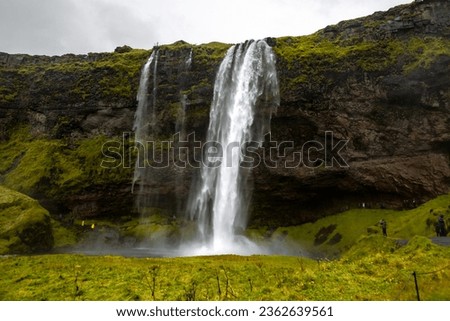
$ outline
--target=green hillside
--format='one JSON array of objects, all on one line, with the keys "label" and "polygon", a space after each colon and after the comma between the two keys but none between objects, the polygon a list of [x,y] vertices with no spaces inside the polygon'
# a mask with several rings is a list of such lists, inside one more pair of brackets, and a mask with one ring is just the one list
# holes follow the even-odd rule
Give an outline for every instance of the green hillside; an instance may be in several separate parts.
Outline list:
[{"label": "green hillside", "polygon": [[315,222],[293,227],[288,227],[278,228],[271,237],[271,239],[281,239],[286,243],[300,244],[300,250],[320,256],[336,256],[346,251],[358,241],[363,236],[381,233],[381,229],[377,223],[383,218],[386,220],[388,237],[398,239],[409,239],[417,235],[420,236],[431,237],[436,235],[435,230],[435,224],[439,215],[442,214],[446,217],[448,226],[450,215],[450,194],[446,194],[438,197],[416,208],[408,210],[401,211],[378,209],[362,209],[364,208],[353,209],[336,215],[330,216],[320,219]]}]

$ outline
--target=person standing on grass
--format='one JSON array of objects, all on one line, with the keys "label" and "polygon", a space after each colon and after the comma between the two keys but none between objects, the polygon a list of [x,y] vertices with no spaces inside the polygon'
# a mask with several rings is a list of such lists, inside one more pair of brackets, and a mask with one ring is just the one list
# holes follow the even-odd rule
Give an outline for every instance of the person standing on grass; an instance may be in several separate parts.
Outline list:
[{"label": "person standing on grass", "polygon": [[437,228],[436,228],[438,236],[440,236],[445,237],[447,234],[446,226],[445,225],[444,216],[441,214],[438,219],[437,224]]},{"label": "person standing on grass", "polygon": [[386,237],[387,237],[387,224],[385,220],[383,219],[381,219],[379,223],[382,230],[383,236]]}]

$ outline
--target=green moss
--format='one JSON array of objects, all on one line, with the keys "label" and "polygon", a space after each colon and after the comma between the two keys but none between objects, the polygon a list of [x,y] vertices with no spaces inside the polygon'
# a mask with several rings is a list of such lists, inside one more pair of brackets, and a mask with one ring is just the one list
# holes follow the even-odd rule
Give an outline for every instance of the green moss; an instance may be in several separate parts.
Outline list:
[{"label": "green moss", "polygon": [[13,88],[5,87],[1,86],[0,89],[0,102],[10,102],[14,101],[18,94],[19,93],[15,92]]},{"label": "green moss", "polygon": [[189,110],[186,114],[186,118],[190,121],[195,122],[200,122],[200,123],[206,119],[209,115],[210,109],[208,105],[204,105],[202,106],[196,106],[196,108],[193,108]]},{"label": "green moss", "polygon": [[212,88],[213,85],[210,80],[204,78],[196,82],[195,85],[191,86],[190,88],[183,91],[182,94],[185,94],[190,97],[191,100],[202,99],[204,99],[204,95],[205,91],[211,91],[212,93],[213,86]]},{"label": "green moss", "polygon": [[171,122],[175,123],[177,119],[179,119],[180,116],[183,111],[182,109],[183,107],[181,103],[179,102],[175,102],[170,104],[166,107],[166,108],[169,118],[168,118]]},{"label": "green moss", "polygon": [[226,52],[231,46],[230,44],[226,44],[218,42],[212,42],[205,44],[197,45],[193,47],[193,55],[195,63],[206,66],[217,65],[217,67],[220,62],[225,56]]},{"label": "green moss", "polygon": [[0,182],[2,182],[4,177],[1,176],[2,175],[11,170],[12,170],[16,162],[20,160],[23,155],[24,151],[21,143],[21,137],[25,137],[25,135],[21,135],[23,128],[19,131],[16,131],[11,138],[11,139],[5,142],[0,142],[0,178]]},{"label": "green moss", "polygon": [[150,54],[150,52],[146,50],[134,50],[123,53],[118,53],[116,52],[111,54],[106,58],[98,61],[92,66],[97,69],[113,70],[115,73],[107,75],[100,80],[99,83],[102,90],[105,95],[114,95],[128,98],[134,95],[132,84],[138,77],[143,64]]},{"label": "green moss", "polygon": [[37,140],[33,141],[27,142],[24,155],[16,167],[9,172],[4,180],[4,184],[9,187],[26,193],[30,193],[37,190],[41,184],[46,184],[51,178],[51,170],[53,166],[53,156],[60,145],[58,142],[42,140]]},{"label": "green moss", "polygon": [[[0,87],[0,101],[8,102],[14,100],[21,90],[28,90],[23,85],[31,80],[39,88],[52,87],[53,95],[62,94],[71,99],[85,100],[92,96],[99,97],[116,97],[133,99],[137,88],[140,70],[145,61],[151,53],[147,50],[133,49],[129,51],[97,54],[90,54],[86,56],[65,55],[56,60],[47,57],[30,63],[25,62],[12,68],[0,68],[0,77],[7,79],[20,79],[19,83],[11,83],[7,86]],[[67,87],[61,88],[63,92],[59,93],[54,84],[48,83],[49,79],[64,79]]]},{"label": "green moss", "polygon": [[181,41],[177,41],[171,44],[167,44],[159,46],[159,49],[163,50],[174,51],[190,49],[194,46],[184,41],[180,40]]},{"label": "green moss", "polygon": [[140,210],[144,217],[129,220],[125,223],[119,224],[116,228],[122,236],[131,236],[139,241],[156,242],[160,243],[165,241],[174,242],[179,236],[179,227],[176,221],[169,218],[171,217],[167,211],[159,208],[146,208]]},{"label": "green moss", "polygon": [[450,40],[436,37],[411,37],[405,40],[394,38],[382,40],[365,40],[359,36],[343,40],[339,39],[331,40],[320,32],[311,35],[298,37],[287,37],[277,38],[274,50],[280,63],[286,69],[285,74],[281,76],[283,86],[282,91],[289,91],[294,90],[302,83],[315,85],[322,84],[329,84],[330,80],[327,75],[351,72],[379,72],[388,70],[392,73],[408,73],[419,68],[428,68],[440,55],[449,55],[450,49]]},{"label": "green moss", "polygon": [[[28,194],[39,192],[52,196],[76,192],[91,186],[108,184],[116,184],[129,182],[132,176],[132,165],[123,163],[124,159],[117,159],[114,167],[104,166],[101,162],[107,159],[102,152],[105,143],[115,141],[120,145],[120,138],[113,139],[103,136],[98,136],[76,140],[69,144],[61,140],[42,138],[33,139],[28,133],[26,128],[21,128],[14,133],[8,141],[0,145],[0,154],[2,158],[2,165],[0,169],[0,177],[4,185]],[[121,154],[121,149],[116,151]]]},{"label": "green moss", "polygon": [[386,238],[378,234],[363,236],[359,239],[356,242],[348,251],[344,253],[343,258],[345,261],[350,259],[354,260],[363,258],[373,254],[382,254],[384,255],[392,253],[401,247],[396,240],[392,238]]},{"label": "green moss", "polygon": [[[114,184],[129,182],[132,176],[132,167],[123,163],[124,159],[116,159],[116,163],[115,167],[104,166],[102,162],[105,158],[102,152],[104,144],[115,140],[104,136],[96,136],[91,138],[78,140],[75,149],[62,149],[59,155],[60,160],[57,164],[58,179],[54,181],[58,187],[73,191],[95,185]],[[120,142],[119,137],[115,141]]]},{"label": "green moss", "polygon": [[428,37],[422,38],[414,37],[405,42],[395,44],[397,45],[392,50],[394,58],[405,54],[409,59],[409,63],[403,67],[403,71],[407,73],[420,68],[426,69],[440,56],[448,56],[450,53],[450,40],[437,38]]},{"label": "green moss", "polygon": [[55,220],[51,220],[54,243],[54,248],[56,249],[77,244],[78,240],[77,234],[75,230],[73,228],[69,228],[65,227],[59,222]]},{"label": "green moss", "polygon": [[21,65],[20,70],[24,69],[27,70],[31,67],[41,68],[48,71],[56,71],[68,73],[83,71],[88,71],[95,72],[95,70],[106,70],[110,69],[128,76],[132,77],[141,70],[142,65],[151,53],[151,51],[140,49],[132,49],[131,51],[123,52],[117,52],[97,54],[89,55],[85,57],[75,56],[71,59],[61,60],[60,62],[44,63],[41,65]]},{"label": "green moss", "polygon": [[311,56],[319,56],[326,59],[335,59],[341,57],[347,53],[343,51],[338,51],[335,45],[330,40],[320,37],[317,33],[308,36],[294,37],[284,37],[278,38],[274,49],[277,56],[288,62],[288,67],[292,67],[295,62]]},{"label": "green moss", "polygon": [[0,254],[15,253],[28,253],[37,250],[49,250],[53,245],[53,240],[50,223],[50,218],[48,213],[45,209],[41,207],[37,201],[27,196],[0,185]]}]

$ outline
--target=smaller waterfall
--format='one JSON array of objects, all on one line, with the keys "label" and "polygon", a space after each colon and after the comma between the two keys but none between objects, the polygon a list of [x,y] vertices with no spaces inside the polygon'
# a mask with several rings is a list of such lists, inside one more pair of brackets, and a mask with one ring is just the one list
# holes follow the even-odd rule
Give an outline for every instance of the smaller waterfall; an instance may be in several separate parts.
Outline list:
[{"label": "smaller waterfall", "polygon": [[186,70],[189,70],[191,67],[192,62],[193,50],[191,49],[188,57],[185,62],[186,68]]},{"label": "smaller waterfall", "polygon": [[[140,81],[137,96],[138,105],[136,111],[134,119],[133,129],[135,136],[135,144],[139,152],[136,160],[134,174],[132,184],[132,192],[135,193],[135,185],[139,184],[139,190],[137,200],[138,209],[144,200],[142,194],[144,187],[150,179],[148,169],[146,162],[145,148],[147,143],[153,134],[154,128],[156,121],[156,107],[157,85],[157,77],[158,49],[154,49],[151,55],[143,67],[141,71]],[[151,71],[153,75],[152,81],[151,91],[149,89],[150,85]],[[148,99],[151,93],[152,99]]]},{"label": "smaller waterfall", "polygon": [[146,124],[144,123],[146,119],[144,115],[148,114],[148,87],[150,68],[155,56],[155,50],[149,58],[142,68],[137,96],[138,105],[136,111],[134,118],[133,130],[135,134],[135,138],[136,142],[143,143],[143,140],[145,137]]},{"label": "smaller waterfall", "polygon": [[[181,89],[179,93],[180,99],[180,107],[177,118],[176,122],[176,126],[175,131],[180,135],[180,139],[183,140],[186,138],[186,131],[185,124],[186,110],[188,99],[187,95],[183,93],[183,90],[188,88],[183,88],[183,86],[187,86],[180,80],[180,85]],[[188,56],[184,62],[183,74],[187,73],[191,67],[193,54],[193,50],[190,49]]]},{"label": "smaller waterfall", "polygon": [[[179,142],[185,142],[187,138],[186,127],[186,110],[188,103],[188,96],[182,91],[188,88],[186,81],[187,74],[191,68],[193,56],[193,51],[191,48],[181,68],[181,77],[179,81],[180,89],[179,93],[180,101],[180,108],[178,111],[175,128],[176,135],[178,135]],[[175,149],[177,152],[176,158],[179,164],[175,163],[176,165],[175,187],[174,188],[176,196],[176,209],[177,215],[181,215],[184,212],[186,204],[183,195],[185,195],[187,186],[186,178],[187,154],[185,148],[179,148],[177,145]]]},{"label": "smaller waterfall", "polygon": [[180,109],[179,109],[175,127],[176,132],[179,136],[180,141],[185,141],[186,139],[186,111],[188,100],[188,99],[187,95],[180,92]]},{"label": "smaller waterfall", "polygon": [[153,100],[152,101],[151,119],[149,123],[151,125],[149,129],[152,131],[154,130],[154,127],[156,123],[156,108],[157,88],[157,71],[158,65],[159,51],[157,48],[155,51],[155,56],[153,68],[153,77],[152,96]]}]

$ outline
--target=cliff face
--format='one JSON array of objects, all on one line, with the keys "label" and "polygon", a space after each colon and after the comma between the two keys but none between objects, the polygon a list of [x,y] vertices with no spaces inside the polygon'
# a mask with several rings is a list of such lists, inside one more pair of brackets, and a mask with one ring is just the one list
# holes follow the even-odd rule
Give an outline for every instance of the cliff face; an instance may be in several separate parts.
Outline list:
[{"label": "cliff face", "polygon": [[345,168],[338,167],[313,169],[297,168],[291,170],[263,168],[257,178],[270,177],[270,184],[255,184],[267,188],[261,195],[263,201],[269,195],[280,195],[278,206],[286,209],[280,213],[292,214],[293,208],[306,208],[311,204],[312,215],[317,215],[317,207],[323,207],[323,212],[356,206],[379,206],[409,207],[434,195],[448,192],[449,174],[450,121],[448,116],[450,79],[448,75],[450,62],[449,23],[448,19],[449,5],[442,1],[424,1],[398,7],[364,18],[342,22],[335,26],[330,26],[309,37],[275,39],[275,49],[279,58],[282,103],[277,116],[272,122],[272,134],[279,140],[294,141],[296,146],[301,146],[305,141],[314,140],[324,143],[324,131],[332,131],[335,140],[348,140],[343,156],[349,166]]},{"label": "cliff face", "polygon": [[[262,164],[253,170],[253,186],[252,223],[296,224],[353,206],[392,207],[410,206],[448,191],[450,180],[450,131],[449,110],[450,16],[448,0],[416,2],[325,28],[310,36],[266,39],[277,55],[277,65],[281,94],[281,104],[271,126],[272,132],[260,154]],[[52,57],[0,54],[0,183],[38,198],[51,212],[77,216],[100,215],[124,215],[133,211],[133,196],[130,191],[133,165],[106,169],[99,166],[104,157],[101,152],[103,143],[114,140],[128,151],[132,143],[128,137],[123,141],[123,132],[131,133],[140,71],[151,51],[119,48],[113,53]],[[204,140],[208,123],[215,73],[229,45],[214,43],[196,46],[178,42],[159,48],[156,95],[156,132],[159,140],[168,140],[182,127],[198,139]],[[173,213],[182,208],[197,169],[181,169],[173,165],[155,171],[154,183],[146,190],[154,205]],[[191,54],[192,62],[188,69],[185,62]],[[187,109],[183,113],[183,95]]]}]

